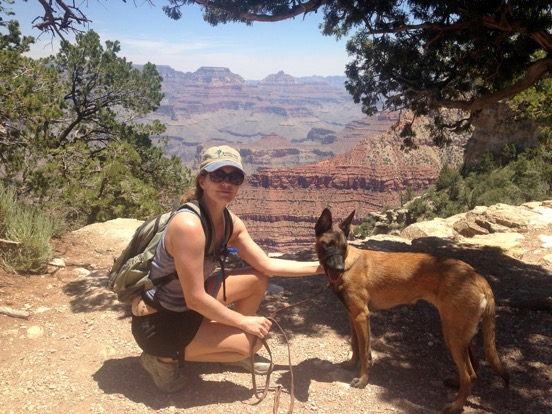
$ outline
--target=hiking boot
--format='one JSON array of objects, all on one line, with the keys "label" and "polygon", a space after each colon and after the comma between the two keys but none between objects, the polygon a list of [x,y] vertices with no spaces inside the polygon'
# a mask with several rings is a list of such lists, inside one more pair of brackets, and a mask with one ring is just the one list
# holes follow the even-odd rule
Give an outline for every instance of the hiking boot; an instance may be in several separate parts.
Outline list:
[{"label": "hiking boot", "polygon": [[157,387],[161,390],[167,393],[171,393],[176,392],[185,387],[188,383],[187,379],[180,374],[179,370],[178,363],[173,364],[160,362],[155,356],[143,352],[140,357],[140,364],[150,376]]},{"label": "hiking boot", "polygon": [[[255,355],[254,370],[255,374],[260,375],[267,375],[272,367],[271,362],[257,355]],[[252,372],[251,365],[251,359],[252,358],[248,357],[242,360],[233,362],[226,362],[222,364],[230,367],[236,367],[241,368],[248,372]],[[262,358],[263,361],[259,360]]]}]

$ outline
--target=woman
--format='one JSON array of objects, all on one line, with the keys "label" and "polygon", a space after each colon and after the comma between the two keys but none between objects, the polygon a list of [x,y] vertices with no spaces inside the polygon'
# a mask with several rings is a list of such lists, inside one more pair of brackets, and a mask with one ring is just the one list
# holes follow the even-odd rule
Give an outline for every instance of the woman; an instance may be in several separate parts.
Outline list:
[{"label": "woman", "polygon": [[[213,273],[218,263],[213,257],[204,257],[206,238],[199,216],[189,210],[183,209],[173,217],[166,229],[153,261],[150,275],[152,279],[177,271],[178,278],[165,285],[147,291],[132,303],[132,332],[143,352],[139,360],[157,386],[163,391],[174,392],[185,386],[185,377],[179,369],[179,361],[223,362],[249,369],[253,342],[257,343],[252,351],[256,353],[262,344],[255,338],[265,338],[271,327],[271,320],[255,315],[263,299],[270,276],[300,276],[324,273],[318,262],[302,262],[271,258],[253,241],[241,219],[230,212],[233,229],[228,242],[251,267],[227,271],[224,293]],[[215,240],[219,248],[224,246],[225,224],[225,208],[236,197],[239,187],[244,181],[245,174],[238,151],[228,146],[208,148],[203,154],[199,172],[196,178],[195,198],[204,206],[212,221]],[[255,371],[262,374],[268,371],[269,363],[255,362]]]}]

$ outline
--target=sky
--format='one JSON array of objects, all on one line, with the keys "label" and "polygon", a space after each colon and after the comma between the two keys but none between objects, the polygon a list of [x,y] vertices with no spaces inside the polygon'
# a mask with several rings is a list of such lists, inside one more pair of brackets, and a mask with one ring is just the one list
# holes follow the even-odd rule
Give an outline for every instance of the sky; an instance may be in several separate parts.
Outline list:
[{"label": "sky", "polygon": [[[89,27],[99,34],[102,44],[107,40],[120,41],[121,49],[119,55],[136,64],[153,63],[157,65],[168,65],[181,72],[194,72],[202,66],[226,67],[247,80],[259,80],[282,70],[287,74],[297,77],[317,75],[322,76],[344,75],[346,64],[351,60],[345,49],[346,39],[337,40],[333,37],[323,36],[319,28],[322,18],[322,12],[298,17],[293,20],[272,23],[256,22],[251,26],[235,23],[214,27],[203,21],[200,7],[196,5],[183,7],[183,18],[175,22],[163,13],[160,0],[157,7],[152,7],[146,2],[127,0],[83,0],[82,10],[92,22]],[[49,56],[57,51],[57,39],[32,28],[32,21],[42,10],[37,0],[16,0],[11,8],[16,14],[14,18],[19,21],[22,34],[38,38],[28,55],[35,58]]]}]

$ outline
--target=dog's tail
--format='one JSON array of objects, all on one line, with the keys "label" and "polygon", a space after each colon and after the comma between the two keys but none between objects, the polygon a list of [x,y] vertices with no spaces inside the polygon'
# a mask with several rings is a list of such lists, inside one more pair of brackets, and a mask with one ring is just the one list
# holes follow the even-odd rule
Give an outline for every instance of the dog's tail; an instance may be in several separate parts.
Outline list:
[{"label": "dog's tail", "polygon": [[482,325],[484,349],[485,355],[487,360],[491,366],[502,378],[507,387],[509,384],[509,376],[502,364],[496,350],[495,341],[495,331],[496,324],[495,320],[496,316],[496,307],[494,297],[491,288],[487,284],[487,288],[485,291],[487,303],[482,315]]}]

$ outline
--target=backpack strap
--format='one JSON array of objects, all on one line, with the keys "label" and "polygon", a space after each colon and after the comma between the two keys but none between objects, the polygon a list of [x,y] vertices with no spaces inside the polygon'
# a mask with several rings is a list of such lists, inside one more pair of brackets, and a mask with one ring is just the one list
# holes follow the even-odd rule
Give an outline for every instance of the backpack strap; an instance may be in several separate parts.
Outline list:
[{"label": "backpack strap", "polygon": [[207,209],[203,204],[196,200],[193,200],[186,203],[181,207],[178,210],[182,208],[187,207],[198,215],[202,224],[206,238],[205,257],[213,256],[218,258],[227,255],[227,244],[233,233],[233,223],[231,215],[228,209],[226,207],[223,212],[224,216],[224,242],[220,250],[216,250],[216,241],[214,235],[214,225]]},{"label": "backpack strap", "polygon": [[[167,227],[169,222],[178,212],[184,208],[187,208],[196,214],[200,218],[201,222],[206,238],[208,238],[212,231],[212,226],[201,211],[199,202],[197,200],[193,200],[185,203],[181,205],[176,202],[178,201],[173,202],[173,207],[169,218],[166,223],[165,228]],[[155,287],[159,287],[164,285],[178,278],[176,271],[151,280]],[[158,230],[158,223],[156,223],[155,228],[155,234]],[[151,261],[149,264],[149,268],[151,271]],[[207,250],[207,242],[206,244],[206,252]]]},{"label": "backpack strap", "polygon": [[225,264],[229,253],[228,242],[233,233],[233,221],[229,210],[225,207],[223,214],[224,214],[224,241],[219,251],[216,251],[216,243],[213,236],[214,234],[213,228],[214,228],[211,218],[206,208],[202,204],[198,202],[198,205],[201,210],[201,214],[202,226],[204,222],[203,218],[205,217],[205,224],[204,229],[206,236],[206,240],[205,257],[211,256],[216,258],[219,262],[221,269],[213,293],[214,297],[222,280],[223,294],[223,299],[226,303],[226,288],[225,279],[226,281]]},{"label": "backpack strap", "polygon": [[233,233],[233,221],[230,213],[228,209],[226,207],[224,211],[225,227],[225,243],[226,247]]},{"label": "backpack strap", "polygon": [[204,256],[206,257],[214,255],[216,250],[216,243],[214,235],[214,225],[210,215],[206,207],[201,203],[197,200],[192,200],[184,205],[189,208],[196,213],[200,219],[204,232],[206,238]]}]

